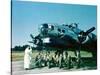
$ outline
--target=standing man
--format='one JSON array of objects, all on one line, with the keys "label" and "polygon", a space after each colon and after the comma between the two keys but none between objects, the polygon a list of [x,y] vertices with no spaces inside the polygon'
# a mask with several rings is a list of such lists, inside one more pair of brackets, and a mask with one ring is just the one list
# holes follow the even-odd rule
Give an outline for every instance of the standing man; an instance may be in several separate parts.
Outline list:
[{"label": "standing man", "polygon": [[25,50],[24,57],[24,69],[29,70],[27,69],[31,69],[32,61],[32,49],[29,45]]}]

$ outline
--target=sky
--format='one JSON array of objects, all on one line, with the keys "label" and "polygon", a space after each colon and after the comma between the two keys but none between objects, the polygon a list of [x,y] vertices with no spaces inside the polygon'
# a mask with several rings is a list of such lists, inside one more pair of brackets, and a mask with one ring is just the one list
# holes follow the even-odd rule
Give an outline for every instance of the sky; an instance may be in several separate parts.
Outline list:
[{"label": "sky", "polygon": [[[19,1],[12,1],[12,16],[11,14],[12,20],[12,47],[16,46],[17,45],[21,45],[21,46],[29,43],[27,42],[31,40],[32,40],[30,36],[30,34],[33,34],[34,36],[38,35],[39,31],[38,29],[40,24],[45,23],[56,23],[61,25],[62,24],[66,23],[70,24],[75,22],[78,23],[79,23],[79,28],[86,31],[87,30],[92,27],[93,27],[93,26],[97,28],[96,25],[97,27],[97,6],[85,5],[66,4],[50,3],[37,2]],[[96,34],[97,29],[96,31],[95,29],[94,33]]]}]

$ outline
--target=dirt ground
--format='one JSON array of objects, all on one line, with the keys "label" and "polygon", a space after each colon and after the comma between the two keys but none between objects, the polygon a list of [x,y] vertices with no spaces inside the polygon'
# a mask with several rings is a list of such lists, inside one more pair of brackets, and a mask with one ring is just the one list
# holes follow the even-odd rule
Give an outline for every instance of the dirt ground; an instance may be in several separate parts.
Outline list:
[{"label": "dirt ground", "polygon": [[64,69],[66,68],[59,69],[58,67],[54,67],[49,69],[48,67],[38,68],[28,70],[24,70],[23,65],[24,67],[23,63],[25,62],[21,61],[13,61],[12,64],[12,75],[17,75],[30,74],[34,74],[45,73],[58,72],[62,72],[75,71],[89,70],[93,70],[96,69],[96,66],[92,66],[92,67],[89,66],[85,66],[77,69],[74,67],[70,69]]}]

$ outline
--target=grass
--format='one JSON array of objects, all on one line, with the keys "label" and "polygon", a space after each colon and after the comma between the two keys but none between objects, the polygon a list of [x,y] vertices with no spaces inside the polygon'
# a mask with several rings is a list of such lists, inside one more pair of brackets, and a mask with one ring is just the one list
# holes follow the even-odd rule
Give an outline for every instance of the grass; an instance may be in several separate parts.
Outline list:
[{"label": "grass", "polygon": [[[24,51],[12,51],[11,57],[12,59],[12,61],[17,61],[24,60]],[[91,52],[81,51],[80,54],[81,52],[81,57],[92,57],[92,53]],[[70,57],[74,57],[75,55],[73,51],[68,51],[68,54],[72,56]],[[38,51],[33,51],[33,58],[35,58],[38,53]],[[54,51],[51,51],[52,56],[54,53]],[[44,50],[43,53],[44,55]]]},{"label": "grass", "polygon": [[12,61],[19,61],[24,59],[24,52],[23,51],[19,52],[17,51],[13,51],[11,55]]}]

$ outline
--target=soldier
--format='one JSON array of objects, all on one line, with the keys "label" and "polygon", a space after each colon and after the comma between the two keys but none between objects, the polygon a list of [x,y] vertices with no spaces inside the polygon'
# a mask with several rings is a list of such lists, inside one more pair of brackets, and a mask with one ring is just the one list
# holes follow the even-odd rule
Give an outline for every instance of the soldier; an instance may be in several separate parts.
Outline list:
[{"label": "soldier", "polygon": [[72,57],[70,56],[68,56],[68,61],[67,66],[69,70],[72,66]]},{"label": "soldier", "polygon": [[70,55],[69,56],[67,51],[64,51],[63,54],[63,58],[64,62],[63,60],[63,65],[69,69],[72,67],[72,59]]},{"label": "soldier", "polygon": [[35,66],[38,67],[42,67],[41,60],[42,62],[42,56],[40,51],[36,57],[35,62]]},{"label": "soldier", "polygon": [[62,68],[63,64],[62,66],[63,58],[63,54],[60,54],[58,60],[59,69],[60,68]]},{"label": "soldier", "polygon": [[76,59],[77,67],[75,68],[80,68],[81,60],[80,51],[78,49],[76,52]]},{"label": "soldier", "polygon": [[58,60],[59,62],[58,57],[58,53],[56,51],[55,53],[50,55],[49,58],[50,65],[53,67],[56,66],[58,66]]},{"label": "soldier", "polygon": [[47,64],[48,68],[50,68],[54,66],[54,61],[53,57],[50,52],[48,52],[47,57]]},{"label": "soldier", "polygon": [[47,53],[47,64],[48,68],[51,68],[51,60],[50,62],[51,58],[49,50]]},{"label": "soldier", "polygon": [[43,58],[44,66],[47,66],[47,52],[45,52],[45,55],[44,53]]},{"label": "soldier", "polygon": [[54,65],[57,66],[58,66],[58,54],[57,56],[56,51],[53,56],[52,55]]},{"label": "soldier", "polygon": [[47,57],[47,52],[43,53],[45,52],[42,52],[41,61],[41,63],[43,67],[46,66],[47,66],[47,65],[48,57],[47,59],[48,55]]},{"label": "soldier", "polygon": [[69,52],[65,51],[63,53],[63,61],[64,59],[63,65],[66,67],[68,63],[68,53]]}]

